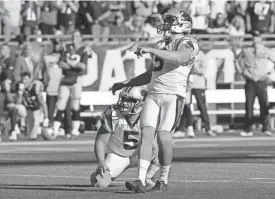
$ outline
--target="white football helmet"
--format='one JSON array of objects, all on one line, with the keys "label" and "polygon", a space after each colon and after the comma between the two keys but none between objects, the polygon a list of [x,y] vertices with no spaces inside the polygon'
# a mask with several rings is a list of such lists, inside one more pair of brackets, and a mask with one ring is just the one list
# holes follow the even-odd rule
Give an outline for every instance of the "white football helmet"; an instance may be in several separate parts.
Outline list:
[{"label": "white football helmet", "polygon": [[144,102],[147,95],[147,91],[142,87],[126,87],[120,92],[119,97],[117,104],[117,107],[120,112],[125,115],[133,115],[139,113],[141,110]]},{"label": "white football helmet", "polygon": [[170,8],[163,16],[162,19],[164,23],[158,26],[157,27],[157,31],[160,35],[161,34],[165,31],[171,31],[172,34],[183,34],[185,35],[190,34],[192,27],[192,20],[188,13],[181,9],[174,8]]}]

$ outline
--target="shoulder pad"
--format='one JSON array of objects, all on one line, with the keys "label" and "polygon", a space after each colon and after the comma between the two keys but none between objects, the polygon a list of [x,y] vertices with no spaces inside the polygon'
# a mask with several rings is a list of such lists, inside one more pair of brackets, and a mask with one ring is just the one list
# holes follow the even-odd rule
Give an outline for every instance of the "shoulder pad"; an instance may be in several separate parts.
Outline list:
[{"label": "shoulder pad", "polygon": [[191,52],[192,56],[193,57],[197,55],[199,51],[199,46],[197,40],[193,38],[185,37],[181,37],[183,38],[180,38],[175,49],[178,50],[183,48],[187,49]]},{"label": "shoulder pad", "polygon": [[113,121],[112,123],[113,118],[114,106],[110,105],[112,106],[108,106],[102,114],[101,117],[102,117],[101,122],[101,123],[106,129],[107,130],[111,133],[113,132]]}]

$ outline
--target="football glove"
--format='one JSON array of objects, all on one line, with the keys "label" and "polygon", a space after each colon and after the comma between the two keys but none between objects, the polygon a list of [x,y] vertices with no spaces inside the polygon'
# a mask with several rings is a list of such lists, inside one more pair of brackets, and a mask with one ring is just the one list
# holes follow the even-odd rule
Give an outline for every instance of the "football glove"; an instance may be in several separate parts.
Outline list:
[{"label": "football glove", "polygon": [[143,56],[143,52],[141,47],[138,47],[136,51],[133,53],[136,54],[138,59]]}]

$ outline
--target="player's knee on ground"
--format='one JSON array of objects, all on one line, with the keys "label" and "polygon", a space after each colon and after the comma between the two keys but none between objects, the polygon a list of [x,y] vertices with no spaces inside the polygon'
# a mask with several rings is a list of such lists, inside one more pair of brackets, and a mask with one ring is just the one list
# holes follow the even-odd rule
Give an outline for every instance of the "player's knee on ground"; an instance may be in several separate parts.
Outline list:
[{"label": "player's knee on ground", "polygon": [[98,187],[103,188],[107,187],[111,184],[112,180],[112,177],[110,173],[108,172],[103,173],[103,176],[102,176],[96,172],[95,172],[91,174],[90,178],[90,182],[92,187]]}]

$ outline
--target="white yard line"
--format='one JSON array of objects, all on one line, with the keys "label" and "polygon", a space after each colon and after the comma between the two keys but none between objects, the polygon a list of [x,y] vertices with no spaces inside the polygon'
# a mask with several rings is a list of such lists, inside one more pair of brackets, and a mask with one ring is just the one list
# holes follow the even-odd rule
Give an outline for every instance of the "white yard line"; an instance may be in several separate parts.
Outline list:
[{"label": "white yard line", "polygon": [[[275,178],[247,178],[249,179],[239,180],[201,180],[197,179],[191,180],[169,180],[169,182],[180,183],[256,183],[271,184],[275,184]],[[19,177],[25,178],[23,177],[34,178],[57,178],[76,179],[89,179],[89,176],[85,177],[86,176],[77,176],[63,175],[65,176],[57,175],[58,176],[50,175],[40,175],[16,174],[0,174],[1,177],[16,177],[21,178]],[[125,181],[130,180],[135,180],[135,178],[120,178],[114,183],[120,184],[124,184]]]},{"label": "white yard line", "polygon": [[274,180],[275,182],[275,178],[249,178],[249,180]]},{"label": "white yard line", "polygon": [[67,141],[63,140],[65,141],[38,141],[32,142],[28,141],[20,142],[4,142],[0,143],[0,147],[3,146],[45,146],[62,145],[70,145],[89,144],[93,144],[96,142],[93,140],[87,140],[71,141]]},{"label": "white yard line", "polygon": [[[181,143],[191,143],[197,144],[201,142],[214,142],[212,143],[221,142],[230,142],[235,141],[233,142],[252,141],[274,141],[275,143],[275,137],[246,137],[248,138],[238,137],[230,138],[226,137],[223,137],[219,138],[200,138],[188,139],[184,138],[180,139],[174,139],[174,144]],[[2,142],[0,143],[0,147],[3,146],[35,146],[40,145],[38,146],[66,145],[93,144],[96,142],[93,140],[75,140],[73,141],[61,140],[59,141],[38,141],[32,142],[28,141],[12,142]]]}]

